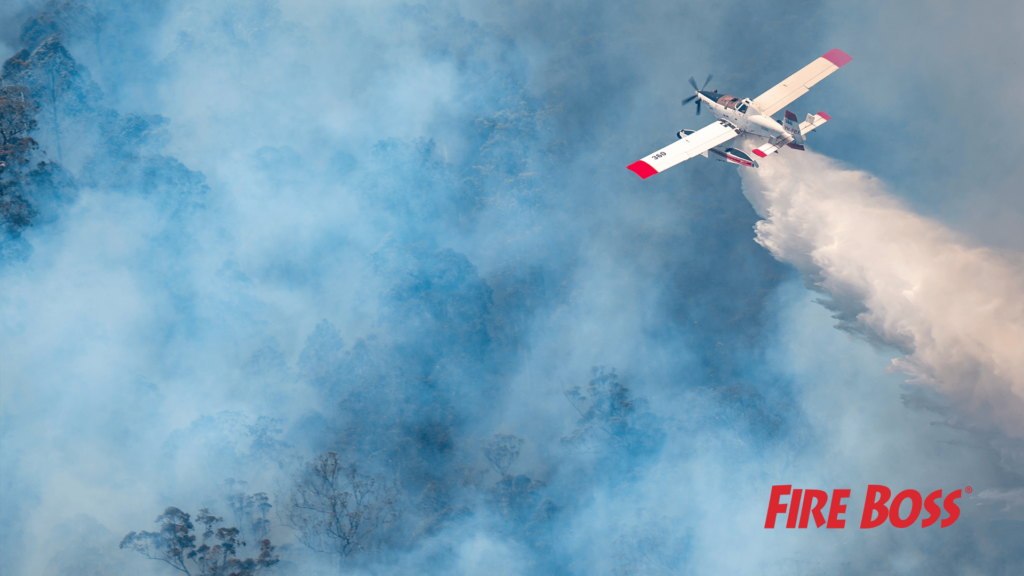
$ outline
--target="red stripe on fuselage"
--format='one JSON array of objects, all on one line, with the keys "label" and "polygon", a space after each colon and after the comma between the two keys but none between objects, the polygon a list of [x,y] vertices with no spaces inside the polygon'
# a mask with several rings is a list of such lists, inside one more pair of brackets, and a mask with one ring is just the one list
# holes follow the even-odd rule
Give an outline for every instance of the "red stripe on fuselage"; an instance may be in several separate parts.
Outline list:
[{"label": "red stripe on fuselage", "polygon": [[635,173],[643,179],[645,179],[659,172],[642,160],[629,165],[627,168]]}]

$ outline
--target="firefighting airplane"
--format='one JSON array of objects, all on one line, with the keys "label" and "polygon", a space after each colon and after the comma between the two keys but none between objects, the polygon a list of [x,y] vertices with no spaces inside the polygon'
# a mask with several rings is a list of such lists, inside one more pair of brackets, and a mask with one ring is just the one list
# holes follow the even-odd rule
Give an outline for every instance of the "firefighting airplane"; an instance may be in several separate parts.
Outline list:
[{"label": "firefighting airplane", "polygon": [[698,155],[744,166],[757,168],[758,164],[742,151],[735,148],[723,148],[722,145],[740,136],[755,136],[768,139],[766,143],[751,152],[761,159],[785,146],[799,150],[804,150],[805,135],[832,119],[822,111],[815,115],[808,114],[805,121],[798,124],[796,115],[786,109],[781,124],[770,117],[807,92],[811,87],[853,59],[840,49],[833,49],[755,99],[741,99],[730,95],[704,90],[713,76],[708,76],[703,88],[698,89],[692,76],[689,80],[697,94],[682,101],[683,105],[695,99],[699,116],[702,102],[706,103],[719,121],[697,131],[684,129],[677,132],[678,141],[627,167],[644,179]]}]

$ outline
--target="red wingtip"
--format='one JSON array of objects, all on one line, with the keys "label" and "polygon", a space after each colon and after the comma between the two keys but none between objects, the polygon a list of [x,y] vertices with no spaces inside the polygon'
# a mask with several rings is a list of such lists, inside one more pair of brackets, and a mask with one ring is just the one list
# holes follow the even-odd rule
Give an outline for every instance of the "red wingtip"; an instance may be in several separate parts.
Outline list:
[{"label": "red wingtip", "polygon": [[819,111],[818,114],[822,119],[823,117],[826,121],[830,121],[831,119],[831,117],[825,113],[821,111]]},{"label": "red wingtip", "polygon": [[843,51],[839,49],[833,49],[821,56],[839,68],[852,61],[852,57],[851,57]]},{"label": "red wingtip", "polygon": [[634,172],[643,179],[645,179],[657,173],[657,171],[644,161],[638,161],[626,167],[630,170]]},{"label": "red wingtip", "polygon": [[754,149],[753,152],[756,155],[764,159],[767,155],[765,153],[758,149]]}]

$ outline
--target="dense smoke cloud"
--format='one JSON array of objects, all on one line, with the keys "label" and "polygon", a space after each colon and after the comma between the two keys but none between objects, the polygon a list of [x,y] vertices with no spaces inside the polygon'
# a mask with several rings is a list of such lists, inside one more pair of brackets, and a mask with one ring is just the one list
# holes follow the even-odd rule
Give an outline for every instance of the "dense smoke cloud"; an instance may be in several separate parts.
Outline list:
[{"label": "dense smoke cloud", "polygon": [[[992,503],[1016,501],[1022,481],[973,445],[961,426],[930,427],[933,414],[906,410],[883,362],[894,353],[847,340],[797,283],[797,273],[752,240],[756,219],[733,168],[699,159],[642,183],[623,166],[707,120],[679,107],[687,75],[714,71],[720,89],[751,96],[827,49],[834,12],[820,3],[683,5],[520,2],[513,5],[235,1],[167,3],[52,1],[24,7],[25,23],[1,30],[11,57],[3,78],[39,95],[54,86],[44,67],[62,71],[59,97],[41,102],[35,156],[17,174],[17,192],[36,208],[30,223],[3,237],[0,388],[0,572],[15,574],[169,574],[173,569],[135,553],[161,525],[207,509],[251,543],[270,538],[281,560],[264,573],[610,574],[876,572],[880,561],[906,572],[930,573],[956,562],[982,573],[1006,571],[1021,559],[1005,549],[1022,532],[1019,518]],[[978,485],[986,496],[953,531],[771,532],[760,527],[772,483],[857,487],[879,480],[906,487]],[[326,536],[316,529],[330,500],[313,493],[328,480],[371,495],[355,510],[371,520],[371,536],[353,543],[351,523]],[[859,73],[851,65],[832,85],[850,87]],[[823,87],[805,97],[848,102]],[[783,44],[795,20],[804,27]]]}]

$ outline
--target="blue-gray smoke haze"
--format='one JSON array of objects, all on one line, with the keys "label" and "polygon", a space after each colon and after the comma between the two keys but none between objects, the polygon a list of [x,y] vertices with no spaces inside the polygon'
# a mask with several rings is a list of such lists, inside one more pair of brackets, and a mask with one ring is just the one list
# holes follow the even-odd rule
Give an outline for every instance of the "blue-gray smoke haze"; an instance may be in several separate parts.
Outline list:
[{"label": "blue-gray smoke haze", "polygon": [[[885,368],[904,351],[843,332],[797,272],[754,241],[757,219],[734,168],[698,159],[642,183],[624,166],[669,142],[680,127],[698,128],[710,118],[679,107],[689,77],[715,73],[712,89],[753,97],[831,47],[846,49],[856,60],[796,103],[798,113],[825,110],[835,119],[810,138],[815,150],[881,177],[909,207],[1019,258],[1021,119],[978,113],[978,94],[1020,93],[1021,7],[997,2],[949,3],[548,3],[118,2],[11,2],[0,27],[0,55],[28,57],[27,71],[62,47],[79,67],[67,98],[41,107],[36,137],[45,156],[63,167],[34,179],[35,224],[3,242],[0,368],[0,572],[7,574],[170,574],[171,568],[117,547],[125,533],[149,529],[167,506],[231,516],[228,496],[237,492],[270,494],[272,537],[283,561],[268,573],[463,574],[962,574],[1015,574],[1024,564],[1024,479],[1001,432],[945,424],[955,404]],[[380,551],[340,558],[309,552],[283,517],[303,463],[328,450],[400,485],[402,516]],[[976,488],[953,528],[856,530],[867,483],[924,491]],[[771,484],[853,489],[845,531],[762,528]],[[498,433],[525,440],[503,479],[484,450]],[[572,401],[576,385],[599,407]]]}]

